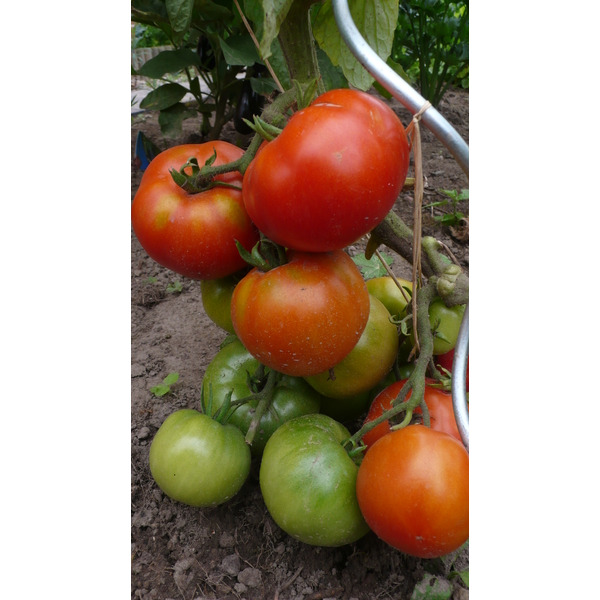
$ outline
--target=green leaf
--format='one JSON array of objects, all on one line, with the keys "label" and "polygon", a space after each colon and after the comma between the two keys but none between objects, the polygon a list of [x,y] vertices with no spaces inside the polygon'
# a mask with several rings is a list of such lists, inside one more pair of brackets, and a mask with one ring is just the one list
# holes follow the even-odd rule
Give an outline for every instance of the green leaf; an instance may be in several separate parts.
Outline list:
[{"label": "green leaf", "polygon": [[177,281],[176,282],[170,283],[167,285],[166,292],[169,293],[179,293],[183,291],[183,285],[181,282]]},{"label": "green leaf", "polygon": [[181,34],[187,31],[191,23],[194,0],[165,0],[167,12],[172,27],[175,32]]},{"label": "green leaf", "polygon": [[[325,0],[319,10],[313,23],[313,34],[320,47],[326,52],[334,66],[340,66],[345,76],[350,84],[362,90],[368,90],[375,80],[356,59],[343,40],[335,21],[331,0]],[[371,0],[350,0],[349,5],[350,11],[356,26],[372,49],[385,61],[390,57],[398,15],[398,0],[379,0],[375,3]]]},{"label": "green leaf", "polygon": [[168,386],[172,385],[177,382],[179,378],[179,374],[176,372],[172,372],[174,373],[170,373],[164,378],[163,383]]},{"label": "green leaf", "polygon": [[268,58],[271,54],[271,44],[277,37],[281,24],[285,18],[294,0],[262,0],[263,12],[263,29],[260,41],[260,51],[262,58]]},{"label": "green leaf", "polygon": [[170,107],[178,103],[185,95],[188,91],[185,87],[175,83],[168,83],[148,93],[148,94],[140,103],[140,108],[151,110],[162,110]]},{"label": "green leaf", "polygon": [[229,37],[226,42],[223,38],[219,38],[219,42],[225,59],[227,64],[235,66],[251,66],[260,60],[254,43],[248,34]]},{"label": "green leaf", "polygon": [[415,587],[411,596],[411,600],[448,600],[451,598],[453,591],[453,586],[448,580],[435,577],[428,573],[425,573],[425,575],[421,581]]},{"label": "green leaf", "polygon": [[176,73],[188,67],[200,64],[198,54],[188,48],[182,48],[175,50],[165,50],[145,63],[139,70],[140,75],[153,78],[159,78],[168,73]]},{"label": "green leaf", "polygon": [[[364,279],[371,279],[373,278],[387,275],[387,271],[375,254],[369,259],[366,258],[364,252],[353,257],[353,260],[360,269]],[[385,261],[389,265],[391,265],[394,258],[384,253],[381,253]]]},{"label": "green leaf", "polygon": [[182,128],[182,123],[185,119],[197,116],[197,112],[191,109],[188,109],[184,104],[178,103],[164,110],[161,110],[159,114],[158,120],[161,131],[165,137],[174,138],[181,134]]},{"label": "green leaf", "polygon": [[469,585],[469,569],[466,569],[466,570],[458,572],[458,574],[463,582],[466,586],[468,589]]}]

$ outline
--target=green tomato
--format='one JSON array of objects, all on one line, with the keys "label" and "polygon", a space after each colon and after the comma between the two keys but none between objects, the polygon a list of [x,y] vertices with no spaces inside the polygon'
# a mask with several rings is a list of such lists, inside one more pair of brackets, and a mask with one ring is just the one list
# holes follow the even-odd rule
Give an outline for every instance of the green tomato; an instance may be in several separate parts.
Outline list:
[{"label": "green tomato", "polygon": [[370,294],[370,311],[367,324],[358,342],[346,357],[331,369],[305,378],[312,387],[325,396],[338,399],[349,398],[367,392],[374,386],[389,372],[393,365],[398,351],[398,335],[396,326],[391,323],[390,314],[382,302]]},{"label": "green tomato", "polygon": [[192,506],[201,507],[215,506],[223,503],[232,498],[241,488],[249,474],[251,459],[250,451],[240,430],[230,425],[223,425],[206,415],[191,409],[181,409],[171,414],[163,423],[157,432],[151,444],[149,456],[150,470],[155,481],[165,494],[175,500]]},{"label": "green tomato", "polygon": [[[367,288],[370,293],[382,302],[394,319],[402,319],[406,314],[407,301],[401,291],[392,277],[387,276],[370,279],[366,281]],[[405,292],[408,299],[412,297],[412,283],[404,279],[398,279],[398,280]]]},{"label": "green tomato", "polygon": [[200,284],[203,306],[207,315],[213,322],[226,331],[230,333],[235,333],[233,327],[231,317],[231,297],[236,286],[240,279],[238,273],[224,278],[208,280],[202,280]]},{"label": "green tomato", "polygon": [[316,414],[295,418],[282,425],[267,442],[262,459],[259,476],[261,492],[269,513],[280,528],[293,537],[307,544],[334,547],[354,542],[367,533],[369,529],[361,514],[357,501],[355,488],[358,468],[341,444],[350,437],[348,429],[326,415]]},{"label": "green tomato", "polygon": [[434,347],[433,354],[438,355],[445,354],[454,348],[456,344],[460,327],[465,310],[465,305],[461,305],[452,307],[447,307],[441,298],[436,298],[430,303],[429,316],[431,326],[434,336]]},{"label": "green tomato", "polygon": [[[249,385],[249,377],[256,372],[260,364],[248,351],[237,338],[222,348],[207,367],[202,384],[202,404],[213,416],[220,409],[231,391],[231,401],[248,397],[253,393]],[[281,378],[275,389],[272,403],[260,420],[258,429],[251,446],[252,455],[258,456],[261,454],[268,439],[281,424],[297,416],[319,412],[322,396],[301,378],[281,374]],[[258,400],[252,400],[237,407],[227,422],[240,429],[244,435],[247,433],[258,404]],[[209,399],[212,394],[212,407],[208,409]]]}]

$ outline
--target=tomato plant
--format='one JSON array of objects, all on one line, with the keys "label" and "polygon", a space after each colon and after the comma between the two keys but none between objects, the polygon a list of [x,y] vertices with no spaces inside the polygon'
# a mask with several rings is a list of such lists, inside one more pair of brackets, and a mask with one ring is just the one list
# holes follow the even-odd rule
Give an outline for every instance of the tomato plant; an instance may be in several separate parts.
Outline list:
[{"label": "tomato plant", "polygon": [[[434,380],[429,380],[429,384],[425,384],[424,399],[429,411],[431,429],[447,433],[462,443],[462,439],[459,432],[454,413],[451,394],[433,386]],[[365,419],[365,424],[374,420],[392,407],[392,403],[398,395],[407,380],[401,380],[391,384],[379,393],[373,401]],[[384,421],[365,434],[362,439],[363,443],[369,447],[373,445],[376,441],[391,431],[390,422]],[[414,414],[422,414],[422,408],[418,407],[414,410]],[[408,390],[406,401],[411,397],[412,390]]]},{"label": "tomato plant", "polygon": [[[261,391],[265,385],[266,375],[261,380],[250,382],[260,366],[259,362],[250,354],[239,340],[234,340],[222,348],[216,355],[206,369],[202,384],[202,404],[205,408],[211,403],[211,415],[217,414],[231,392],[230,402],[250,397],[254,392]],[[256,433],[251,444],[252,453],[260,456],[268,439],[281,424],[297,416],[319,412],[321,396],[301,378],[282,375],[277,380],[268,407],[260,419]],[[236,426],[246,435],[248,431],[260,400],[255,398],[236,407],[227,422]]]},{"label": "tomato plant", "polygon": [[358,468],[341,445],[350,435],[345,427],[329,417],[319,414],[299,417],[291,420],[280,427],[267,442],[263,455],[259,475],[261,491],[268,510],[274,520],[286,533],[307,544],[323,546],[340,546],[355,541],[367,533],[368,528],[358,507],[355,487]]},{"label": "tomato plant", "polygon": [[390,314],[385,306],[373,295],[369,294],[370,304],[370,311],[367,324],[358,342],[346,357],[340,362],[330,369],[312,376],[305,377],[307,382],[316,390],[325,396],[340,399],[347,398],[366,392],[375,386],[390,370],[395,361],[398,348],[398,339],[397,330],[390,320]]},{"label": "tomato plant", "polygon": [[370,293],[381,301],[388,310],[391,316],[397,321],[403,318],[406,314],[407,298],[410,300],[412,293],[412,283],[404,279],[397,279],[404,290],[405,296],[392,277],[388,276],[371,278],[366,281],[367,288]]},{"label": "tomato plant", "polygon": [[268,238],[285,247],[308,252],[322,252],[344,248],[371,230],[383,220],[392,207],[404,183],[409,165],[409,146],[402,123],[387,105],[373,96],[357,90],[338,89],[327,92],[316,99],[309,107],[294,113],[280,135],[263,147],[245,172],[243,190],[244,204],[254,223]]},{"label": "tomato plant", "polygon": [[294,376],[308,376],[327,370],[340,362],[358,342],[367,324],[370,308],[369,294],[360,272],[349,256],[342,249],[328,253],[308,253],[289,251],[287,263],[266,271],[255,268],[238,283],[232,296],[231,313],[234,329],[245,347],[263,364],[277,371]]},{"label": "tomato plant", "polygon": [[[177,146],[164,151],[153,159],[146,170],[132,204],[132,225],[139,242],[151,258],[163,266],[182,275],[196,279],[213,279],[227,276],[246,266],[236,247],[235,240],[239,241],[246,249],[250,249],[260,237],[244,208],[241,189],[242,177],[240,173],[234,171],[217,176],[214,180],[218,185],[198,193],[187,192],[173,180],[170,170],[178,171],[189,158],[196,158],[200,167],[216,153],[215,166],[231,162],[243,155],[243,150],[222,140],[201,144],[193,144]],[[192,174],[188,167],[185,174]]]},{"label": "tomato plant", "polygon": [[249,449],[240,430],[231,425],[223,425],[206,415],[191,409],[181,409],[168,416],[157,432],[151,444],[149,456],[150,470],[155,481],[164,493],[173,499],[192,506],[214,506],[226,502],[238,492],[249,474],[251,458]]},{"label": "tomato plant", "polygon": [[442,556],[459,548],[469,538],[469,456],[463,445],[447,434],[419,425],[411,425],[382,437],[369,450],[364,457],[359,469],[356,485],[356,492],[360,508],[366,521],[377,536],[398,550],[422,558],[432,558]]}]

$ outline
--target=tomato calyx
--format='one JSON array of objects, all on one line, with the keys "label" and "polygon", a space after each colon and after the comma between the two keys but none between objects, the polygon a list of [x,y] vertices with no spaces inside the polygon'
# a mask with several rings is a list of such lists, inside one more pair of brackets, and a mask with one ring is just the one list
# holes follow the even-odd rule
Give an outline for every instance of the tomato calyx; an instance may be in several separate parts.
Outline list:
[{"label": "tomato calyx", "polygon": [[261,236],[261,239],[255,244],[249,253],[236,239],[235,243],[242,258],[250,265],[264,272],[283,265],[287,262],[287,256],[285,248],[277,244],[264,236]]},{"label": "tomato calyx", "polygon": [[[241,190],[240,186],[213,179],[215,176],[236,170],[235,166],[240,160],[225,165],[213,166],[217,156],[216,150],[214,150],[213,155],[208,158],[202,168],[199,164],[197,158],[191,156],[179,170],[171,169],[170,172],[171,176],[177,185],[190,194],[196,194],[217,187],[223,187]],[[185,171],[191,169],[191,174]]]}]

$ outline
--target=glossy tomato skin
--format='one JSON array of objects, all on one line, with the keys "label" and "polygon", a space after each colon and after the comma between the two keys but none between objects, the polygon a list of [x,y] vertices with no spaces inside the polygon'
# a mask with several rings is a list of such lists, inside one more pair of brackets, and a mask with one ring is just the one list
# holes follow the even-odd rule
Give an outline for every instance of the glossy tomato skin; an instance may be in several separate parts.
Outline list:
[{"label": "glossy tomato skin", "polygon": [[203,507],[219,505],[230,499],[239,491],[249,474],[251,458],[250,451],[240,431],[232,425],[222,425],[208,416],[191,409],[181,409],[169,415],[157,432],[151,444],[149,457],[150,469],[155,481],[165,494],[175,500],[192,506]]},{"label": "glossy tomato skin", "polygon": [[320,414],[303,416],[291,420],[280,427],[267,442],[262,458],[259,477],[262,495],[269,512],[279,527],[294,538],[311,545],[334,547],[354,542],[367,533],[368,528],[360,512],[356,498],[356,476],[359,469],[341,445],[350,435],[345,427],[329,417]]},{"label": "glossy tomato skin", "polygon": [[447,353],[455,347],[458,338],[458,334],[465,310],[465,306],[461,305],[448,308],[440,297],[432,301],[430,305],[429,312],[430,323],[434,334],[434,345],[433,354],[438,355]]},{"label": "glossy tomato skin", "polygon": [[207,280],[202,280],[200,284],[203,307],[208,317],[217,325],[221,328],[230,333],[235,334],[231,320],[231,300],[235,287],[243,276],[240,271],[235,273],[223,278]]},{"label": "glossy tomato skin", "polygon": [[244,204],[253,221],[267,237],[285,247],[310,252],[323,252],[344,248],[371,230],[382,221],[393,205],[405,180],[409,164],[409,147],[402,123],[389,107],[374,96],[356,90],[340,89],[327,92],[319,97],[308,107],[294,114],[278,137],[264,146],[244,174]]},{"label": "glossy tomato skin", "polygon": [[325,371],[340,362],[358,342],[366,326],[370,310],[369,296],[362,275],[350,257],[341,250],[325,253],[308,253],[289,251],[287,263],[265,272],[255,268],[239,282],[233,294],[231,309],[232,322],[237,335],[249,352],[263,364],[285,374],[304,377]]},{"label": "glossy tomato skin", "polygon": [[349,398],[369,391],[389,372],[394,363],[398,349],[398,338],[396,326],[391,323],[389,311],[377,298],[369,293],[370,305],[370,312],[367,324],[358,342],[346,357],[331,369],[306,378],[309,384],[324,396],[339,399]]},{"label": "glossy tomato skin", "polygon": [[[451,394],[432,386],[434,379],[425,384],[424,399],[429,411],[431,429],[446,433],[462,444],[462,439],[459,432],[454,413]],[[392,407],[392,403],[398,395],[407,380],[401,380],[391,384],[379,393],[373,401],[364,422],[366,424],[376,419]],[[384,421],[365,434],[362,439],[363,443],[369,448],[379,439],[391,432],[389,421]],[[417,407],[413,413],[422,414],[421,408]],[[411,398],[412,390],[409,390],[406,399]]]},{"label": "glossy tomato skin", "polygon": [[356,487],[359,504],[364,518],[378,537],[393,547],[405,553],[422,558],[433,558],[445,555],[459,548],[469,538],[469,458],[466,450],[458,441],[446,434],[421,425],[411,425],[380,438],[369,450],[364,457],[359,470]]},{"label": "glossy tomato skin", "polygon": [[[395,281],[388,276],[369,279],[366,283],[368,291],[382,302],[394,319],[399,320],[406,316],[407,301],[398,287]],[[410,299],[412,294],[412,283],[404,279],[398,280],[404,290],[408,299]]]},{"label": "glossy tomato skin", "polygon": [[[248,374],[254,374],[260,363],[250,354],[239,340],[234,340],[222,348],[213,359],[207,368],[203,379],[201,392],[203,406],[206,406],[212,393],[212,415],[214,415],[223,404],[229,392],[232,392],[231,401],[247,397],[253,393],[248,385]],[[261,456],[267,441],[278,427],[287,421],[295,417],[319,412],[321,396],[301,378],[283,375],[275,390],[272,403],[261,419],[260,424],[251,446],[252,455]],[[238,407],[227,422],[236,426],[246,435],[258,404],[256,399]]]},{"label": "glossy tomato skin", "polygon": [[[163,266],[179,274],[195,279],[212,279],[224,277],[246,266],[235,244],[236,239],[249,251],[258,240],[259,234],[244,208],[241,190],[217,186],[207,191],[190,195],[174,182],[170,173],[171,169],[179,170],[191,156],[196,158],[201,166],[216,152],[217,156],[214,165],[224,164],[239,158],[244,152],[239,148],[224,141],[214,141],[203,144],[190,144],[177,146],[166,150],[155,157],[146,170],[132,204],[132,225],[139,242],[151,258]],[[237,171],[216,177],[220,181],[241,187],[243,178]]]}]

